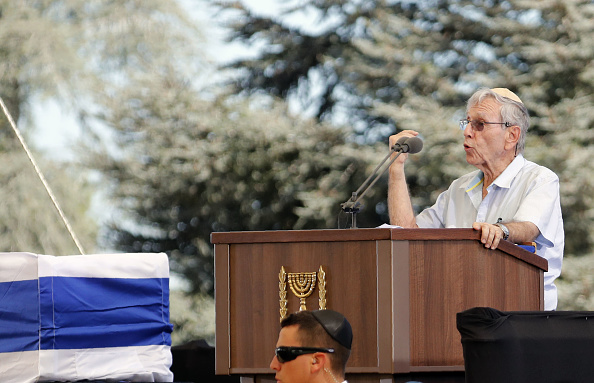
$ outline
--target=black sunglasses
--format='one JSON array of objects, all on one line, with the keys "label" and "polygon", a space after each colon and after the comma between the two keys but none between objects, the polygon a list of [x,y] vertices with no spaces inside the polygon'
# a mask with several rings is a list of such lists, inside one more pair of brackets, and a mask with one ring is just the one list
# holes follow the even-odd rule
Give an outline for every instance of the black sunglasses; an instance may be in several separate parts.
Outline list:
[{"label": "black sunglasses", "polygon": [[279,347],[275,349],[275,354],[277,358],[280,363],[284,363],[296,359],[298,356],[306,354],[312,354],[317,352],[328,353],[333,353],[336,351],[331,348],[326,348],[304,347]]}]

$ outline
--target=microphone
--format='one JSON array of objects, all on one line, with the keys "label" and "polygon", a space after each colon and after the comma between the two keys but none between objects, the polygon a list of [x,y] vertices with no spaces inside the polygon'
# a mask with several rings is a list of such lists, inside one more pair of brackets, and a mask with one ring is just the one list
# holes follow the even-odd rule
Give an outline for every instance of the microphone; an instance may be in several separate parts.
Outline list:
[{"label": "microphone", "polygon": [[401,151],[402,153],[406,153],[415,154],[421,151],[423,147],[423,142],[417,135],[412,137],[401,137],[396,143],[393,147],[392,150],[396,152]]},{"label": "microphone", "polygon": [[[372,174],[364,181],[357,191],[353,192],[351,198],[345,202],[341,204],[342,210],[347,213],[352,214],[352,228],[356,228],[356,213],[358,213],[361,205],[359,201],[389,168],[399,155],[403,153],[415,154],[421,151],[423,147],[423,142],[417,135],[412,137],[402,137],[396,142],[387,155],[374,170]],[[381,172],[377,172],[393,153],[397,153],[396,154]],[[368,182],[375,176],[375,177],[371,183]]]}]

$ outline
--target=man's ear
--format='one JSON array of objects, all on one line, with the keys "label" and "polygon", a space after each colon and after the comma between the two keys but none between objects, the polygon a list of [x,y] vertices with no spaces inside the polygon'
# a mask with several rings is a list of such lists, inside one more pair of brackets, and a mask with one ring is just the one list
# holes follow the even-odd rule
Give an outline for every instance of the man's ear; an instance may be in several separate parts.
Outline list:
[{"label": "man's ear", "polygon": [[328,367],[329,365],[329,360],[326,354],[324,353],[314,353],[311,362],[311,371],[312,373],[317,372],[323,370],[324,367]]},{"label": "man's ear", "polygon": [[506,129],[506,148],[509,150],[515,147],[519,141],[521,133],[521,129],[519,126],[515,125]]}]

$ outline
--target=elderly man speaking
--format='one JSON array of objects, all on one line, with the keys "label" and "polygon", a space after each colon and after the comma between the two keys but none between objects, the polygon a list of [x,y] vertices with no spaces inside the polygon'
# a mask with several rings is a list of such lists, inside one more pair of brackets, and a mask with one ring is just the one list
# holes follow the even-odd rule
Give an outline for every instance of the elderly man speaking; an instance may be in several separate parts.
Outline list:
[{"label": "elderly man speaking", "polygon": [[[552,171],[527,160],[523,156],[526,136],[530,121],[528,111],[518,96],[506,88],[481,88],[472,95],[467,104],[467,118],[459,122],[464,136],[463,147],[466,153],[466,161],[478,169],[455,180],[446,191],[440,194],[435,203],[415,217],[405,178],[404,165],[408,155],[400,155],[390,167],[388,201],[391,224],[409,228],[473,228],[481,233],[481,240],[486,248],[496,249],[501,240],[508,240],[514,243],[535,242],[538,255],[548,260],[549,269],[544,276],[544,291],[545,310],[555,310],[557,305],[557,291],[554,281],[560,274],[564,247],[564,234],[559,191],[559,179]],[[419,135],[416,131],[406,130],[390,137],[390,148],[402,137]]]}]

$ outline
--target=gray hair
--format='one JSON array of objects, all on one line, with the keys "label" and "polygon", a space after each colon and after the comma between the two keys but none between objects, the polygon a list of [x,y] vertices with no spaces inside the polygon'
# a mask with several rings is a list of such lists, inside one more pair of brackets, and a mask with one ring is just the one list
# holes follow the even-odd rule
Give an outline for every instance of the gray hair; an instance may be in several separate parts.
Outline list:
[{"label": "gray hair", "polygon": [[517,153],[523,153],[524,151],[527,132],[530,124],[530,117],[527,109],[523,103],[502,96],[488,88],[480,88],[471,96],[467,103],[467,114],[469,109],[475,106],[487,98],[493,98],[497,103],[501,105],[500,115],[503,122],[508,122],[521,128],[521,133],[517,145]]}]

